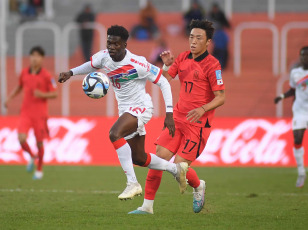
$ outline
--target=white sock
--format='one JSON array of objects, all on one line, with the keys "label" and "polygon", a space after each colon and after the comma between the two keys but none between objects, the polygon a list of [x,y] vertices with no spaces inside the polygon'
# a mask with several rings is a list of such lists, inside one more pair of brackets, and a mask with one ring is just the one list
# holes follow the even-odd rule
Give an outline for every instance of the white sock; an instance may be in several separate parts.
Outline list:
[{"label": "white sock", "polygon": [[127,181],[135,183],[138,182],[134,171],[132,159],[131,153],[131,149],[128,143],[126,143],[121,147],[117,149],[116,150],[121,166],[125,173],[127,177]]},{"label": "white sock", "polygon": [[158,170],[168,171],[169,172],[175,176],[177,173],[177,168],[175,163],[172,163],[163,159],[159,157],[154,154],[150,153],[151,158],[151,162],[149,163],[148,168]]},{"label": "white sock", "polygon": [[302,147],[300,148],[293,148],[293,152],[297,163],[298,173],[298,175],[305,175],[306,171],[305,173],[304,162],[304,148]]},{"label": "white sock", "polygon": [[153,210],[153,208],[154,200],[152,200],[144,199],[144,201],[142,207],[143,208],[146,210]]}]

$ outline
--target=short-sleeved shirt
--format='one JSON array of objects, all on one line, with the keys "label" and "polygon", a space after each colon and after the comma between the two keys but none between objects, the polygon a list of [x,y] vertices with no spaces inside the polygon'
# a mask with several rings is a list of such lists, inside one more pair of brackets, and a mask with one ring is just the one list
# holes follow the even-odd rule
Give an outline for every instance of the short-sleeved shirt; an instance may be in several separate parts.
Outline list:
[{"label": "short-sleeved shirt", "polygon": [[91,61],[92,68],[103,69],[107,74],[113,87],[118,104],[119,111],[131,107],[153,107],[152,101],[150,95],[146,93],[145,89],[146,81],[148,80],[154,83],[157,83],[161,76],[162,70],[159,68],[147,62],[147,61],[144,57],[135,55],[128,50],[126,50],[126,54],[123,60],[119,62],[114,62],[110,56],[108,50],[103,50],[92,56]]},{"label": "short-sleeved shirt", "polygon": [[51,75],[46,69],[42,68],[39,70],[37,74],[31,74],[30,68],[26,68],[22,70],[19,80],[19,84],[23,89],[24,93],[22,105],[21,110],[21,116],[40,117],[48,117],[48,108],[47,99],[37,98],[33,95],[35,90],[39,90],[43,92],[50,92],[56,90],[56,83],[54,79]]},{"label": "short-sleeved shirt", "polygon": [[295,90],[295,100],[293,104],[292,111],[293,109],[293,115],[302,115],[307,117],[308,115],[308,70],[304,70],[302,67],[298,67],[291,70],[290,77],[290,87],[294,88]]},{"label": "short-sleeved shirt", "polygon": [[[174,109],[174,119],[188,122],[186,117],[188,112],[204,105],[212,101],[215,96],[213,92],[225,89],[221,73],[221,67],[218,60],[211,55],[207,51],[195,59],[194,60],[189,50],[179,55],[168,71],[169,75],[174,78],[178,75],[181,84],[179,100]],[[200,127],[210,127],[215,111],[214,109],[207,112],[195,123],[190,123]]]}]

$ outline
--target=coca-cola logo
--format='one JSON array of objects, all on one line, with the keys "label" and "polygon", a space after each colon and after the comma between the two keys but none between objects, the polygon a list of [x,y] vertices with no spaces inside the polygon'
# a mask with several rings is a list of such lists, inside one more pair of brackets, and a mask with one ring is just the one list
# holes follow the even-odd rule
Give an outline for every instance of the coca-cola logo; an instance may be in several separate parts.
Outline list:
[{"label": "coca-cola logo", "polygon": [[[85,134],[91,131],[95,127],[96,123],[95,121],[90,121],[86,119],[81,119],[75,122],[65,118],[52,118],[48,120],[48,124],[50,133],[50,138],[44,141],[45,152],[44,159],[46,163],[54,161],[60,163],[91,163],[91,156],[88,151],[89,140],[83,136]],[[7,162],[21,162],[29,160],[29,155],[24,152],[20,155],[19,153],[21,149],[17,139],[17,129],[4,128],[0,129],[0,161]],[[37,152],[36,141],[33,131],[29,131],[28,142],[31,149]]]},{"label": "coca-cola logo", "polygon": [[264,119],[249,119],[244,121],[232,129],[213,129],[211,133],[206,146],[203,152],[197,160],[202,163],[229,164],[239,163],[244,165],[249,163],[258,165],[259,164],[279,164],[286,165],[289,163],[290,159],[286,152],[287,140],[280,137],[291,130],[291,122],[287,122],[283,120],[280,120],[275,123],[272,123]]}]

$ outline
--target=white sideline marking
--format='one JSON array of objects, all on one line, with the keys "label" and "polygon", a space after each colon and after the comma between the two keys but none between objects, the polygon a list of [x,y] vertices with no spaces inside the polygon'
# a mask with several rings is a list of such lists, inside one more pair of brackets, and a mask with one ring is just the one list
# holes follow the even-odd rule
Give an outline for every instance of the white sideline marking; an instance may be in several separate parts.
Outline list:
[{"label": "white sideline marking", "polygon": [[[61,190],[53,189],[49,190],[41,189],[23,189],[17,188],[15,189],[0,189],[0,192],[23,192],[44,193],[68,193],[89,194],[118,194],[122,192],[120,191],[115,191],[95,190],[86,191],[78,190]],[[308,196],[308,193],[256,193],[256,197],[261,196]],[[220,195],[237,196],[241,196],[246,197],[254,193],[224,193],[226,194],[220,193],[207,193],[207,195]],[[170,193],[162,192],[156,192],[159,194],[168,194]],[[191,193],[186,191],[185,195],[191,195]]]}]

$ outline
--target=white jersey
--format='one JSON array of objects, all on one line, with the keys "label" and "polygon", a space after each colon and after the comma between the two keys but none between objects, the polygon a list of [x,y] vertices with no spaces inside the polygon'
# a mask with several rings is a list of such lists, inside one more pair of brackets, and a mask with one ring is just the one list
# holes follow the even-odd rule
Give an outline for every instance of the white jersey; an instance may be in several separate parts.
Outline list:
[{"label": "white jersey", "polygon": [[107,74],[113,87],[118,104],[119,111],[120,111],[128,107],[135,106],[135,107],[139,106],[143,107],[152,108],[153,106],[152,101],[150,95],[146,93],[145,89],[146,81],[149,80],[154,83],[157,83],[161,75],[162,71],[157,67],[147,62],[147,61],[144,57],[135,55],[130,52],[131,51],[126,50],[126,54],[124,59],[119,62],[114,62],[109,55],[107,48],[93,55],[91,59],[91,65],[95,68],[104,70]]},{"label": "white jersey", "polygon": [[304,116],[308,116],[308,70],[305,70],[301,67],[296,68],[292,69],[290,76],[290,86],[295,89],[295,100],[292,108],[294,117],[300,115]]}]

